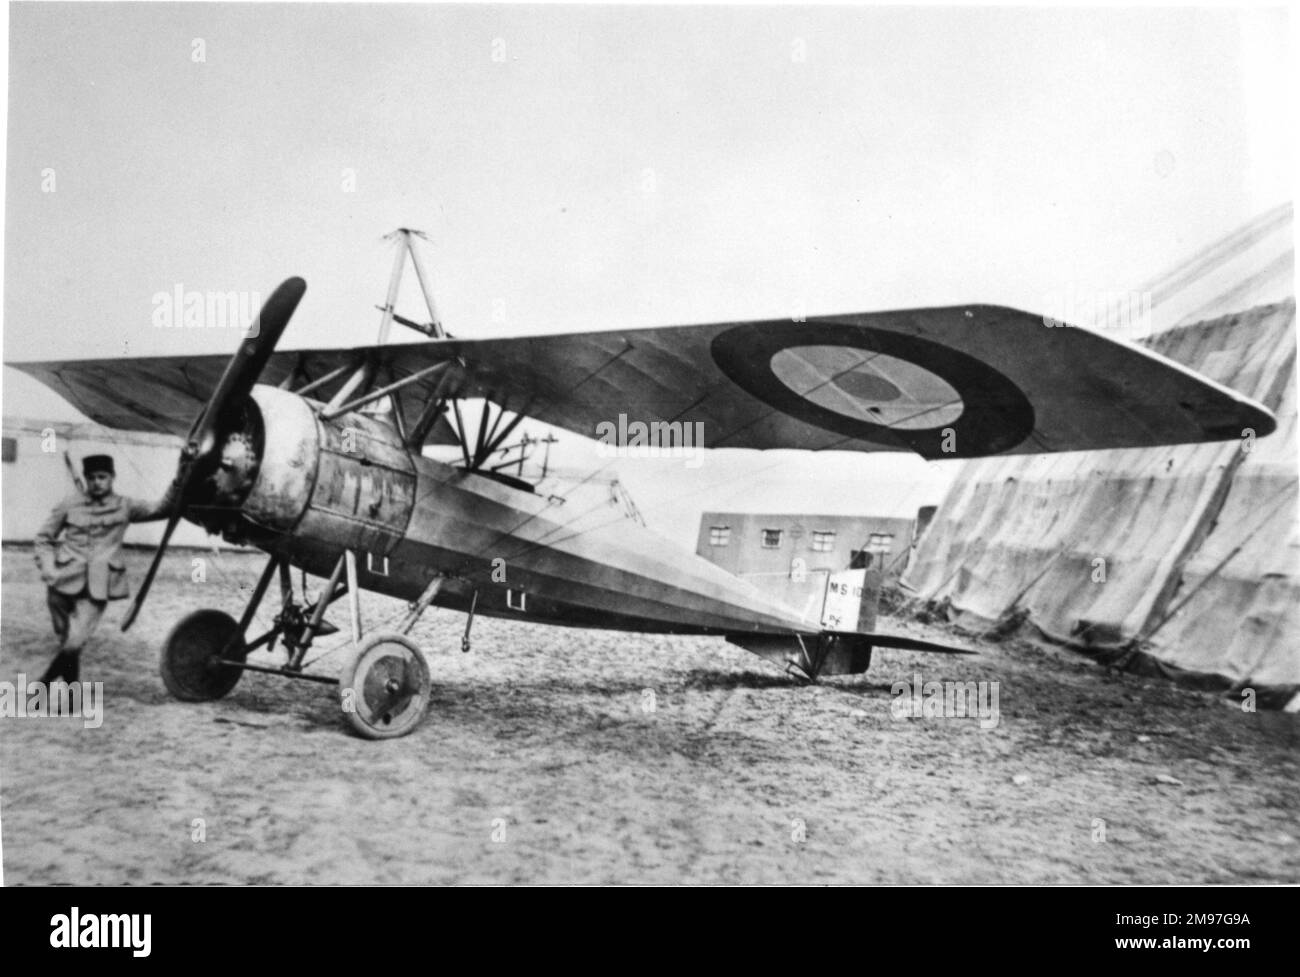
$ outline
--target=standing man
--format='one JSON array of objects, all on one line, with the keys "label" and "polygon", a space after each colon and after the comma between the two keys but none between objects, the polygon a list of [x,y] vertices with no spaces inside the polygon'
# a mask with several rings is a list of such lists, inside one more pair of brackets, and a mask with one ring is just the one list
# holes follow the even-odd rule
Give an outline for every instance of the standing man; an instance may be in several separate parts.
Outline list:
[{"label": "standing man", "polygon": [[174,496],[174,485],[155,503],[115,495],[113,491],[115,472],[112,456],[92,455],[82,461],[86,489],[69,496],[57,504],[35,537],[35,557],[43,580],[47,586],[47,601],[61,649],[40,680],[47,683],[61,679],[69,683],[78,681],[80,652],[94,631],[108,602],[129,596],[121,547],[128,523],[160,520],[168,515]]}]

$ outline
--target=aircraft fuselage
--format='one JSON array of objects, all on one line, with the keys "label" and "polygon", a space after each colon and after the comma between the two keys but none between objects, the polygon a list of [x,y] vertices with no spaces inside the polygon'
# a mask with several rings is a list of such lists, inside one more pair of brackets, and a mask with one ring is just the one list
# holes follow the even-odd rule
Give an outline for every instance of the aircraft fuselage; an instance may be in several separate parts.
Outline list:
[{"label": "aircraft fuselage", "polygon": [[252,391],[262,426],[259,467],[254,484],[242,504],[237,535],[315,575],[328,577],[345,549],[356,552],[359,586],[394,597],[415,600],[437,575],[445,578],[434,604],[491,615],[518,617],[548,623],[631,631],[712,634],[756,632],[814,634],[819,627],[792,610],[776,606],[748,583],[655,534],[610,504],[573,513],[564,500],[534,493],[437,461],[407,448],[389,418],[353,413],[325,422],[301,396],[260,385]]}]

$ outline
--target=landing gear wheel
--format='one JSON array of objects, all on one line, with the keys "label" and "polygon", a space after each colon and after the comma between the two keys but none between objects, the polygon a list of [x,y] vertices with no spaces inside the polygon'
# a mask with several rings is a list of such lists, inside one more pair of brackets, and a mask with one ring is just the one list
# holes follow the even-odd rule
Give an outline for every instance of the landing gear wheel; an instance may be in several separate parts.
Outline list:
[{"label": "landing gear wheel", "polygon": [[179,620],[163,643],[160,662],[161,676],[169,692],[180,701],[195,702],[209,701],[221,698],[233,689],[242,674],[242,669],[222,664],[218,660],[227,644],[231,645],[224,658],[243,661],[247,654],[247,646],[235,620],[229,615],[218,610],[206,609],[194,612]]},{"label": "landing gear wheel", "polygon": [[421,721],[429,703],[431,683],[428,667],[418,646],[404,635],[394,632],[376,632],[356,647],[345,662],[339,680],[341,708],[350,725],[363,737],[374,739],[399,737],[412,731]]}]

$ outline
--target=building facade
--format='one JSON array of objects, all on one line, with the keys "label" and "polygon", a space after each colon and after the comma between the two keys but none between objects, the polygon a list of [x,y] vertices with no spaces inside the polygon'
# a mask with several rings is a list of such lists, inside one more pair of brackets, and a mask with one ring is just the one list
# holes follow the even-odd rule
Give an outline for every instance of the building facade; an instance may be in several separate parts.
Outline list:
[{"label": "building facade", "polygon": [[[80,476],[83,457],[104,453],[114,457],[116,469],[115,491],[123,495],[150,499],[161,495],[176,474],[181,439],[165,435],[111,430],[92,423],[74,423],[17,417],[4,417],[0,469],[4,543],[29,543],[58,500],[76,491],[74,476]],[[183,520],[178,526],[172,544],[210,549],[228,545],[196,526]],[[128,545],[156,545],[162,537],[165,521],[131,525],[125,538]]]},{"label": "building facade", "polygon": [[696,553],[753,584],[777,601],[815,617],[820,615],[830,573],[851,568],[867,568],[881,571],[886,580],[897,579],[905,567],[914,539],[917,519],[854,515],[769,514],[705,512],[701,518]]}]

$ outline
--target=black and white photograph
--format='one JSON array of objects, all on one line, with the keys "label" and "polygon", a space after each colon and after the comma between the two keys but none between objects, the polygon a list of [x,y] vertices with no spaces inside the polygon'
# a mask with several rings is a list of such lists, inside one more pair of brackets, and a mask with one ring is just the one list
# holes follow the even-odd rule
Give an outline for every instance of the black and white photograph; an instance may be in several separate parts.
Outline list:
[{"label": "black and white photograph", "polygon": [[[1300,619],[1294,229],[1295,17],[1278,7],[11,2],[7,9],[0,600],[0,871],[10,886],[1294,886],[1300,884]],[[83,899],[39,937],[55,948],[110,946]],[[1214,932],[1216,953],[1250,947],[1249,921],[1218,918]],[[1146,915],[1114,916],[1104,937],[1151,938]],[[1196,918],[1175,918],[1181,939],[1212,942]],[[1236,912],[1221,894],[1195,909]]]}]

